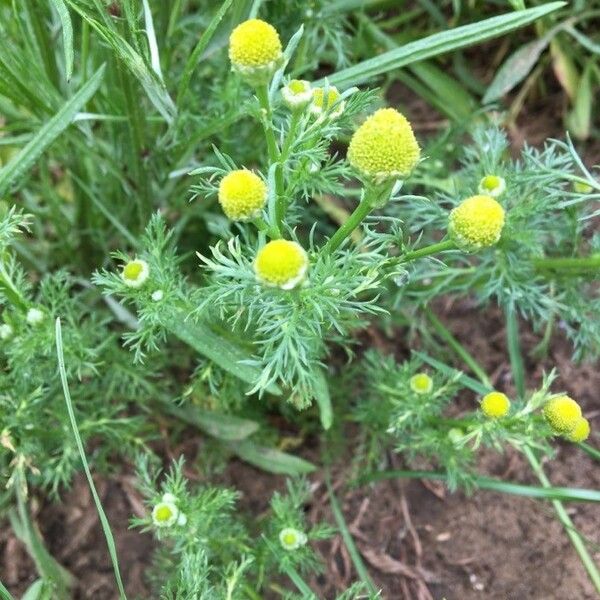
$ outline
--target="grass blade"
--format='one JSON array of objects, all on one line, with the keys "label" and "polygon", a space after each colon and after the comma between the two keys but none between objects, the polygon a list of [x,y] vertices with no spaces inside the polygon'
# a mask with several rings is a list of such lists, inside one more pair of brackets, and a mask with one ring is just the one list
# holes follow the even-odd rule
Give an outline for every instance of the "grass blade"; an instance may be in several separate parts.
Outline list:
[{"label": "grass blade", "polygon": [[273,448],[261,446],[249,440],[246,440],[240,443],[228,445],[232,451],[241,459],[261,469],[271,473],[292,476],[302,475],[310,473],[316,470],[315,465],[303,459],[283,452]]},{"label": "grass blade", "polygon": [[355,568],[360,578],[372,595],[377,595],[377,591],[370,577],[345,521],[340,505],[334,493],[329,475],[326,476],[326,483],[330,502],[333,514],[341,534],[343,540],[347,548]]},{"label": "grass blade", "polygon": [[[564,6],[565,2],[559,1],[550,3],[537,7],[489,18],[479,22],[440,32],[369,59],[329,76],[328,80],[330,84],[345,88],[362,83],[374,77],[416,62],[428,58],[472,45],[491,38],[497,37],[530,23]],[[323,80],[315,85],[323,84]]]},{"label": "grass blade", "polygon": [[213,18],[205,31],[204,31],[192,53],[186,63],[180,81],[176,102],[179,107],[188,88],[193,73],[203,53],[214,34],[219,24],[232,4],[233,0],[225,0]]},{"label": "grass blade", "polygon": [[109,553],[113,567],[116,581],[121,600],[127,600],[120,573],[114,538],[107,518],[103,508],[94,483],[78,428],[68,385],[64,359],[62,337],[61,323],[60,318],[57,318],[55,327],[56,345],[59,372],[68,413],[74,435],[85,473],[97,510],[106,540]]},{"label": "grass blade", "polygon": [[[445,375],[451,378],[455,376],[458,371],[442,362],[432,358],[426,354],[418,351],[413,351],[413,354]],[[461,373],[457,380],[465,387],[480,395],[484,395],[491,391],[493,388],[484,386],[485,385],[474,379]]]},{"label": "grass blade", "polygon": [[161,81],[163,81],[163,77],[160,62],[160,57],[151,10],[148,0],[143,0],[143,6],[146,34],[150,53],[151,63],[153,70]]},{"label": "grass blade", "polygon": [[321,423],[324,429],[328,430],[331,426],[333,422],[333,413],[329,388],[325,374],[320,370],[315,378],[315,399],[319,409]]},{"label": "grass blade", "polygon": [[0,580],[0,599],[3,600],[14,600],[13,596],[11,595],[7,589],[2,583]]},{"label": "grass blade", "polygon": [[514,306],[507,306],[505,309],[506,329],[507,341],[509,356],[514,381],[518,396],[524,398],[526,386],[525,379],[525,370],[522,355],[520,349],[519,333],[518,318]]},{"label": "grass blade", "polygon": [[121,36],[98,21],[72,0],[68,0],[69,4],[98,34],[112,49],[115,55],[139,82],[151,102],[168,124],[172,123],[176,114],[176,108],[164,84],[154,72],[149,68],[141,55]]},{"label": "grass blade", "polygon": [[104,72],[104,64],[64,105],[49,121],[44,124],[41,128],[10,162],[0,169],[0,197],[5,196],[12,185],[18,182],[31,167],[48,146],[71,124],[75,116],[98,89],[102,80]]},{"label": "grass blade", "polygon": [[65,58],[65,74],[67,81],[70,81],[73,71],[74,58],[73,37],[73,27],[69,12],[64,0],[51,0],[51,1],[59,16],[62,26],[62,33]]},{"label": "grass blade", "polygon": [[[478,489],[493,491],[538,499],[600,503],[600,491],[588,489],[560,487],[541,487],[508,482],[499,479],[484,477],[474,477],[473,482]],[[437,480],[446,481],[448,476],[443,473],[427,471],[397,470],[392,470],[374,473],[358,479],[356,483],[362,485],[382,480],[400,478]]]},{"label": "grass blade", "polygon": [[172,405],[167,405],[166,402],[163,406],[164,410],[180,420],[184,422],[197,427],[208,434],[218,439],[225,441],[239,441],[248,437],[257,431],[260,425],[257,422],[222,413],[202,410],[192,406],[180,407]]},{"label": "grass blade", "polygon": [[[190,320],[186,320],[185,316],[181,314],[176,314],[165,323],[170,332],[204,356],[215,362],[218,366],[247,383],[254,385],[260,376],[261,370],[243,362],[251,358],[249,354],[237,345],[214,332],[206,323],[195,323]],[[281,395],[281,390],[277,385],[272,384],[265,390],[274,395]]]}]

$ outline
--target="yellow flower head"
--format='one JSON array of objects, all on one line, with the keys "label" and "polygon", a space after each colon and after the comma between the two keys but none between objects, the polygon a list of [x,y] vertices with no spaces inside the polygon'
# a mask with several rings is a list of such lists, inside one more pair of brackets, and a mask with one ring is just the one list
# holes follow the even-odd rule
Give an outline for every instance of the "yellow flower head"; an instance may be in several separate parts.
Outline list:
[{"label": "yellow flower head", "polygon": [[506,183],[503,177],[493,175],[487,175],[482,178],[479,184],[479,193],[491,196],[491,197],[496,198],[503,194],[506,189]]},{"label": "yellow flower head", "polygon": [[313,89],[312,94],[312,102],[310,108],[311,113],[320,116],[325,114],[332,119],[339,117],[343,112],[345,108],[345,102],[340,100],[341,95],[337,88],[333,86],[326,87]]},{"label": "yellow flower head", "polygon": [[273,26],[259,19],[250,19],[237,26],[231,34],[229,42],[229,55],[233,68],[243,75],[258,80],[268,81],[281,62],[282,58],[282,47],[278,32]]},{"label": "yellow flower head", "polygon": [[588,194],[592,192],[593,191],[593,187],[587,183],[582,182],[578,181],[574,181],[573,186],[574,191],[580,194]]},{"label": "yellow flower head", "polygon": [[469,252],[476,251],[482,248],[492,246],[497,243],[501,235],[505,220],[505,213],[503,208],[495,199],[488,195],[477,195],[466,199],[451,211],[449,219],[449,233],[458,246]]},{"label": "yellow flower head", "polygon": [[255,272],[258,280],[269,286],[278,287],[287,290],[294,288],[304,280],[308,267],[308,256],[302,247],[295,242],[281,239],[268,242],[257,254],[254,265]]},{"label": "yellow flower head", "polygon": [[487,418],[498,418],[506,416],[510,409],[511,404],[510,401],[506,395],[500,392],[494,391],[484,396],[481,402],[481,409]]},{"label": "yellow flower head", "polygon": [[122,268],[121,277],[123,281],[128,287],[135,288],[141,287],[147,279],[149,275],[149,269],[148,265],[144,260],[136,259],[129,262]]},{"label": "yellow flower head", "polygon": [[545,405],[543,411],[544,416],[554,431],[558,433],[567,433],[574,429],[578,422],[582,417],[581,409],[578,403],[574,400],[567,396],[559,396],[548,401]]},{"label": "yellow flower head", "polygon": [[367,119],[357,130],[352,137],[348,151],[348,159],[351,165],[364,176],[377,182],[408,177],[420,159],[420,148],[408,120],[400,113],[392,108],[384,108],[377,111]]},{"label": "yellow flower head", "polygon": [[281,92],[285,103],[291,109],[299,109],[304,107],[310,102],[313,97],[313,91],[310,82],[303,80],[299,80],[295,79],[290,81],[287,85],[282,88]]},{"label": "yellow flower head", "polygon": [[578,443],[586,440],[590,433],[590,425],[588,420],[582,417],[578,419],[572,429],[567,432],[564,437],[569,441],[576,443]]},{"label": "yellow flower head", "polygon": [[427,394],[432,391],[433,385],[433,381],[430,376],[425,373],[418,373],[411,377],[410,382],[410,386],[413,391],[418,394]]},{"label": "yellow flower head", "polygon": [[229,173],[220,181],[218,196],[219,202],[226,216],[231,219],[244,221],[253,219],[259,216],[267,200],[267,186],[259,176],[246,169],[240,169]]}]

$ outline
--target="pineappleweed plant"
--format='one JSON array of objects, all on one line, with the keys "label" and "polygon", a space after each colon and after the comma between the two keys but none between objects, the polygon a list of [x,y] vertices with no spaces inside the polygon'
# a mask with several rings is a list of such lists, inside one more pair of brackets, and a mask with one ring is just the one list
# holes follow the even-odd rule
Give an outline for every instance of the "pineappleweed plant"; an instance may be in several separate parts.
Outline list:
[{"label": "pineappleweed plant", "polygon": [[[192,173],[194,203],[214,204],[223,212],[210,221],[217,242],[197,256],[205,274],[201,282],[183,276],[172,230],[160,214],[152,216],[143,240],[127,234],[134,252],[113,254],[121,266],[98,271],[93,281],[105,290],[111,311],[132,330],[125,337],[137,363],[129,366],[115,335],[106,336],[94,313],[80,313],[92,292],[64,274],[50,276],[34,294],[11,246],[29,223],[28,216],[7,207],[4,217],[2,287],[7,301],[0,336],[5,342],[9,368],[4,386],[9,418],[2,428],[2,443],[12,463],[8,490],[16,496],[22,530],[41,566],[42,583],[51,594],[65,594],[71,582],[58,565],[42,553],[27,512],[27,479],[56,491],[68,482],[89,437],[130,441],[126,450],[138,455],[138,475],[149,511],[135,525],[154,531],[160,545],[153,577],[164,598],[254,597],[272,573],[284,572],[304,597],[313,597],[302,575],[319,568],[309,542],[332,534],[328,526],[308,527],[300,510],[309,493],[304,482],[291,483],[287,494],[273,497],[270,522],[261,523],[258,538],[235,513],[236,491],[209,486],[191,489],[180,461],[159,481],[157,468],[149,458],[143,419],[123,418],[122,407],[95,402],[99,390],[118,389],[124,403],[146,393],[156,399],[155,408],[200,427],[245,460],[269,470],[291,474],[311,471],[313,465],[250,441],[257,423],[213,410],[239,411],[252,395],[296,419],[314,419],[310,407],[315,401],[323,428],[340,427],[341,416],[361,422],[364,442],[355,462],[380,465],[390,447],[404,454],[408,462],[424,457],[440,469],[420,476],[437,476],[468,488],[492,484],[476,475],[477,449],[513,446],[529,459],[543,487],[517,491],[550,499],[596,585],[598,571],[560,501],[572,497],[551,487],[540,466],[540,456],[552,454],[555,436],[580,444],[590,435],[590,426],[575,399],[551,391],[552,372],[538,390],[526,391],[518,341],[518,313],[536,325],[561,319],[581,356],[598,353],[597,325],[585,316],[594,310],[592,275],[597,268],[598,240],[583,237],[586,222],[593,214],[588,201],[599,188],[570,143],[550,141],[542,151],[526,148],[519,162],[507,160],[503,133],[494,126],[477,130],[451,186],[437,192],[418,181],[429,165],[408,119],[393,107],[382,107],[377,92],[348,87],[349,68],[320,83],[288,76],[289,66],[305,37],[300,29],[285,48],[275,27],[255,17],[235,27],[229,38],[228,54],[241,95],[251,93],[244,110],[260,124],[265,153],[259,149],[245,165],[216,147]],[[442,294],[476,294],[481,302],[496,301],[505,311],[516,392],[512,397],[491,387],[488,375],[430,311],[429,302]],[[355,331],[372,321],[414,320],[419,313],[427,316],[427,330],[446,342],[477,379],[471,379],[430,355],[418,352],[406,364],[370,351],[347,371],[365,390],[359,399],[329,391],[335,354],[343,350],[352,357]],[[173,335],[204,357],[184,398],[195,398],[197,387],[214,399],[214,405],[190,410],[169,403],[169,387],[153,382],[151,371],[169,363],[160,348]],[[29,425],[26,416],[49,400],[64,412],[61,390],[51,385],[56,338],[68,413],[58,416],[66,429],[72,425],[78,444]],[[339,227],[332,231],[310,204],[316,198],[326,208],[332,196],[354,196],[355,211],[337,216]],[[338,511],[333,510],[362,581],[341,597],[376,593]],[[450,418],[446,411],[457,394],[467,388],[479,396],[481,408]],[[43,367],[34,378],[19,367],[34,355]],[[331,151],[337,142],[350,138],[346,159]],[[122,597],[124,592],[113,547],[115,573]],[[98,503],[110,548],[110,527]],[[93,377],[94,387],[72,382]],[[153,97],[168,115],[169,104]],[[409,471],[382,476],[416,476]],[[73,406],[90,408],[76,416]],[[100,466],[102,451],[93,460]]]}]

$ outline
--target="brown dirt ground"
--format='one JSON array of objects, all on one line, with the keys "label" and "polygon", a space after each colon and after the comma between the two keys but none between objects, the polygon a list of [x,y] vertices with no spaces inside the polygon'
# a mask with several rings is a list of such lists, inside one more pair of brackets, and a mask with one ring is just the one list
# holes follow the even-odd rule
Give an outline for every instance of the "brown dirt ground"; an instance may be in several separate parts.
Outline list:
[{"label": "brown dirt ground", "polygon": [[[483,491],[467,496],[462,493],[449,494],[442,486],[420,481],[389,481],[345,491],[343,485],[348,478],[347,465],[337,464],[334,482],[346,518],[373,579],[386,600],[591,600],[597,597],[571,544],[556,519],[550,503]],[[86,483],[80,476],[60,506],[42,502],[37,517],[50,550],[79,580],[78,599],[109,600],[117,599],[110,564],[96,513]],[[128,518],[144,509],[130,476],[125,473],[107,480],[99,479],[99,491],[114,532],[126,586],[131,598],[149,598],[149,592],[142,573],[149,562],[153,544],[150,537],[128,530]],[[476,310],[470,302],[463,301],[438,307],[438,313],[453,332],[468,343],[498,384],[510,390],[511,383],[501,316],[496,309]],[[562,376],[555,389],[563,388],[580,400],[596,431],[600,424],[597,397],[600,381],[597,365],[572,366],[567,342],[557,337],[546,360],[527,364],[530,385],[539,383],[543,369],[557,364]],[[282,487],[282,480],[235,460],[220,478],[222,483],[234,485],[244,493],[240,506],[251,514],[259,514],[266,510],[271,492]],[[553,484],[600,489],[600,472],[593,461],[576,448],[565,444],[546,468]],[[346,549],[338,536],[318,546],[326,566],[326,574],[311,581],[320,598],[329,599],[356,578]],[[2,580],[18,595],[34,580],[33,567],[20,544],[6,528],[0,534],[0,561]],[[503,455],[485,454],[480,465],[483,473],[517,482],[537,484],[531,470],[517,454],[510,451]],[[600,506],[570,503],[569,511],[577,527],[590,540],[593,557],[600,562]],[[332,520],[321,473],[312,477],[313,500],[306,510],[311,521]],[[525,329],[523,337],[526,349],[534,347],[537,337]],[[459,402],[467,406],[474,398],[464,397]]]},{"label": "brown dirt ground", "polygon": [[[372,577],[386,600],[594,600],[596,595],[575,552],[553,512],[550,503],[483,491],[467,496],[462,493],[448,494],[442,486],[420,481],[387,481],[371,486],[344,491],[345,465],[335,468],[335,485],[345,516]],[[50,551],[78,578],[77,600],[114,600],[117,596],[104,539],[86,483],[80,476],[60,506],[41,500],[37,518]],[[142,510],[140,498],[129,475],[124,474],[96,482],[115,536],[126,588],[131,599],[150,597],[143,575],[154,546],[150,537],[128,529],[129,518]],[[501,317],[496,309],[478,309],[467,301],[446,302],[437,307],[439,316],[464,344],[477,356],[499,385],[510,390],[511,382]],[[600,376],[598,365],[573,366],[568,343],[557,334],[546,360],[528,363],[528,384],[534,386],[540,382],[542,370],[557,366],[562,377],[555,385],[577,398],[592,421],[592,430],[600,430],[598,395]],[[541,102],[533,98],[510,132],[515,149],[525,141],[536,145],[549,135],[563,136],[560,118],[563,97],[558,90],[550,91]],[[234,459],[221,478],[223,483],[234,485],[243,493],[241,508],[257,515],[267,510],[270,494],[282,486],[282,479],[266,474]],[[600,489],[600,471],[592,460],[576,448],[564,444],[553,461],[544,465],[553,484]],[[318,546],[326,566],[325,574],[310,582],[321,598],[329,599],[356,578],[347,550],[338,536]],[[35,569],[21,544],[6,526],[0,532],[0,578],[15,595],[22,594],[35,577]],[[520,456],[510,450],[504,455],[485,454],[481,462],[481,472],[516,482],[537,484],[534,475]],[[577,528],[588,538],[594,559],[600,563],[600,506],[581,503],[567,506]],[[422,134],[445,123],[400,85],[390,95],[402,98]],[[306,511],[313,522],[324,518],[333,523],[321,472],[312,477],[314,496]],[[600,143],[584,148],[591,163],[599,161]],[[539,339],[524,327],[524,348],[531,349]],[[466,397],[460,401],[467,405],[474,399]],[[401,354],[405,348],[393,348]]]}]

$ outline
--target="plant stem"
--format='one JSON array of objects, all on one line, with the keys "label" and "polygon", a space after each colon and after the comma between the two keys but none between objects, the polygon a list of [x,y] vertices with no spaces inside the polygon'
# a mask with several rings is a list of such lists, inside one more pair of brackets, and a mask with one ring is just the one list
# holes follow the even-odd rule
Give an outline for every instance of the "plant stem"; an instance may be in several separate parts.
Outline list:
[{"label": "plant stem", "polygon": [[600,253],[586,257],[568,257],[540,258],[532,259],[532,263],[538,271],[557,271],[580,274],[582,272],[596,271],[600,272]]},{"label": "plant stem", "polygon": [[400,260],[402,262],[406,262],[439,253],[447,250],[456,249],[456,246],[453,240],[448,239],[407,253],[402,256]]},{"label": "plant stem", "polygon": [[5,269],[3,264],[0,264],[0,291],[2,291],[8,300],[14,307],[23,311],[27,311],[28,304],[17,289]]},{"label": "plant stem", "polygon": [[331,255],[342,243],[360,224],[373,209],[373,200],[375,196],[371,190],[365,190],[364,196],[354,211],[348,218],[339,228],[323,247],[321,252],[325,255]]},{"label": "plant stem", "polygon": [[[600,593],[600,574],[597,567],[589,553],[580,535],[566,511],[561,501],[555,499],[551,501],[561,523],[565,529],[587,572],[598,593]],[[534,472],[544,488],[552,488],[551,484],[543,470],[541,465],[532,450],[528,446],[524,446],[523,452],[527,458]]]},{"label": "plant stem", "polygon": [[284,194],[284,187],[283,166],[281,163],[281,156],[273,128],[272,117],[272,110],[269,98],[268,84],[262,84],[256,88],[256,94],[263,113],[261,120],[265,134],[270,165],[274,165],[275,193],[274,228],[278,233],[277,237],[281,237],[281,230],[285,216],[286,206],[286,202]]}]

